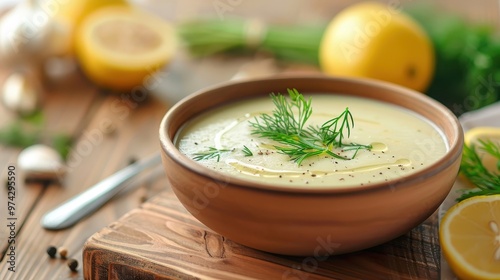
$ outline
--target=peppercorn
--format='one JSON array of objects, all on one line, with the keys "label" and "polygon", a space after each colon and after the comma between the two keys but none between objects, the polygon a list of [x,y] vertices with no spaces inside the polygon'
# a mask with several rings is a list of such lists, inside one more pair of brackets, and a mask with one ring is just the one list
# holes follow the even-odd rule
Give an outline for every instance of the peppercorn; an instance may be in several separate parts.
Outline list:
[{"label": "peppercorn", "polygon": [[59,251],[59,254],[62,259],[66,259],[67,258],[67,254],[68,252],[66,248],[62,247],[60,247],[58,251]]},{"label": "peppercorn", "polygon": [[53,246],[49,246],[46,251],[50,258],[55,258],[57,252],[57,248]]},{"label": "peppercorn", "polygon": [[78,265],[78,261],[75,259],[69,259],[67,262],[67,264],[71,271],[76,272],[77,270]]}]

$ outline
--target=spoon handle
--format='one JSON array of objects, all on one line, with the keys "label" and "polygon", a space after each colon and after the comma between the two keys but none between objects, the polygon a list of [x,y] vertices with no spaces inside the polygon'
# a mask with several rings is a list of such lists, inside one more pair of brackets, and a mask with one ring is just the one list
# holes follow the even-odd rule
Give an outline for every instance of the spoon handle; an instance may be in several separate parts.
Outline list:
[{"label": "spoon handle", "polygon": [[154,155],[126,167],[107,178],[101,181],[87,190],[76,196],[70,199],[54,209],[48,212],[42,217],[41,224],[45,229],[56,230],[66,228],[74,224],[84,217],[93,212],[105,203],[120,191],[125,185],[124,183],[145,169],[161,163],[161,157],[158,153]]}]

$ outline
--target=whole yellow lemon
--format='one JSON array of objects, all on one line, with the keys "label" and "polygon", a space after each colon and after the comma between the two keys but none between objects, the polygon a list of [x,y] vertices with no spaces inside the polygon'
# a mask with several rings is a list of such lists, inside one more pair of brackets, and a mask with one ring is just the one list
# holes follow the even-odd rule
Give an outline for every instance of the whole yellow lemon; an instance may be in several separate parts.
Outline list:
[{"label": "whole yellow lemon", "polygon": [[371,78],[391,82],[422,92],[426,90],[433,76],[435,60],[432,43],[423,29],[410,17],[403,12],[400,7],[395,7],[373,2],[363,2],[348,7],[335,16],[326,29],[320,47],[319,54],[320,66],[325,73],[333,75]]}]

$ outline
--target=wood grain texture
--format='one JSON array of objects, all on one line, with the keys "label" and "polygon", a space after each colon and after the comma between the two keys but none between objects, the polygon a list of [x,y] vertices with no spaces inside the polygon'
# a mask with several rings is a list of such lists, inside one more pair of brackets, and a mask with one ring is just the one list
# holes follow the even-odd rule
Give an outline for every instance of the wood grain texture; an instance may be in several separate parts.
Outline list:
[{"label": "wood grain texture", "polygon": [[[158,141],[156,136],[159,122],[166,110],[167,105],[151,97],[139,102],[124,102],[121,94],[109,94],[101,91],[89,82],[79,73],[74,73],[64,83],[53,87],[48,85],[43,111],[46,122],[44,129],[53,133],[65,133],[75,140],[66,163],[68,170],[61,185],[26,184],[20,180],[23,175],[20,171],[16,205],[18,205],[17,215],[16,250],[17,271],[13,273],[7,270],[8,266],[0,264],[0,279],[50,279],[54,278],[81,279],[82,249],[84,242],[94,233],[142,203],[141,197],[151,192],[158,192],[158,187],[150,180],[157,177],[158,172],[153,170],[141,174],[131,182],[129,191],[123,192],[94,214],[73,227],[62,231],[48,231],[41,228],[39,219],[49,210],[127,165],[132,158],[143,158],[157,151]],[[80,264],[77,272],[71,272],[61,258],[49,259],[45,251],[49,245],[68,248],[68,258],[76,258]],[[16,165],[16,158],[21,149],[0,146],[1,167],[3,180],[8,163]],[[0,235],[0,245],[2,250],[6,249],[8,233],[2,228]],[[0,202],[3,208],[6,204],[5,195],[0,195]],[[6,211],[1,209],[0,216],[4,222]],[[8,112],[0,112],[8,116]]]},{"label": "wood grain texture", "polygon": [[290,257],[266,253],[243,246],[229,240],[205,227],[186,211],[172,192],[168,190],[155,197],[137,209],[130,212],[119,220],[95,234],[86,243],[83,250],[84,272],[85,279],[333,279],[439,279],[439,246],[436,233],[437,229],[436,214],[409,233],[390,242],[367,250],[339,256],[332,256],[327,259],[308,257]]}]

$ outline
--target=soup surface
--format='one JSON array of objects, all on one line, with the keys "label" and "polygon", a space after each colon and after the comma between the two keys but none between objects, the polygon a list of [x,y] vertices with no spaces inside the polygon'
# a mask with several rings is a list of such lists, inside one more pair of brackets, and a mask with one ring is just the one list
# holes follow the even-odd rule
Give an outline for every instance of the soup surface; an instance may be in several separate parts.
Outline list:
[{"label": "soup surface", "polygon": [[332,150],[346,159],[340,159],[324,154],[307,158],[299,165],[274,147],[282,144],[253,134],[250,122],[255,122],[263,113],[271,115],[274,108],[271,98],[267,97],[241,101],[208,111],[194,118],[181,129],[176,137],[176,144],[181,152],[191,158],[214,151],[214,157],[207,159],[199,159],[198,163],[229,176],[271,184],[302,187],[306,186],[317,187],[361,186],[381,182],[408,175],[428,166],[444,156],[448,148],[441,133],[432,123],[420,116],[404,108],[374,100],[344,95],[330,94],[305,94],[306,99],[312,98],[312,114],[306,125],[320,126],[327,121],[338,116],[348,107],[354,119],[354,125],[348,137],[341,142],[371,145],[371,149],[361,149],[357,151],[344,151],[341,147]]}]

